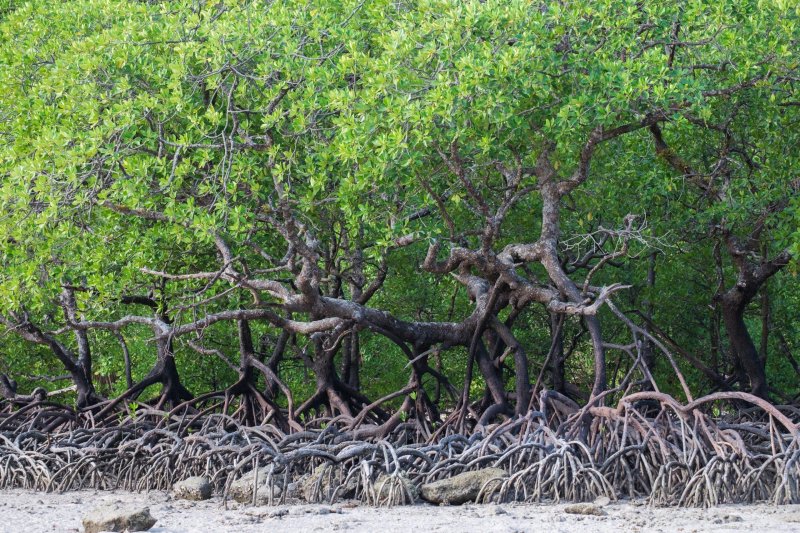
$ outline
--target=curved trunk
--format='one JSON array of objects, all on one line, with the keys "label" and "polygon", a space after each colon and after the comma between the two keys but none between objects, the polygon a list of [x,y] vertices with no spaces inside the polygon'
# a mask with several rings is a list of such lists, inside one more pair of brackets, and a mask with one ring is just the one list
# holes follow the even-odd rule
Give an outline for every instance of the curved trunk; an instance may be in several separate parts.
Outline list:
[{"label": "curved trunk", "polygon": [[[573,302],[581,302],[585,297],[574,282],[566,273],[558,257],[557,246],[559,238],[559,217],[560,203],[562,195],[558,189],[558,185],[548,181],[542,189],[543,206],[542,211],[542,235],[540,241],[542,245],[542,254],[541,263],[547,271],[549,277],[563,295]],[[584,322],[589,333],[592,345],[594,362],[594,381],[592,389],[592,397],[596,396],[602,393],[607,387],[605,351],[603,344],[600,322],[595,315],[584,315]]]},{"label": "curved trunk", "polygon": [[[72,358],[75,366],[69,369],[76,387],[78,408],[86,408],[96,403],[100,400],[95,391],[93,382],[92,359],[87,330],[76,329],[74,333],[78,351],[77,358]],[[69,322],[74,323],[78,321],[78,307],[74,289],[67,287],[62,290],[61,303],[65,316]]]},{"label": "curved trunk", "polygon": [[313,395],[300,406],[297,411],[297,417],[312,409],[321,409],[327,412],[332,418],[339,414],[352,419],[355,411],[371,403],[364,397],[341,380],[337,374],[334,359],[342,342],[330,349],[324,348],[324,341],[317,338],[314,342],[315,350],[314,360],[305,357],[306,366],[314,373],[316,384],[316,389]]},{"label": "curved trunk", "polygon": [[174,407],[180,405],[182,402],[193,399],[193,395],[186,388],[182,383],[175,363],[174,355],[171,352],[163,358],[156,367],[159,367],[159,380],[163,385],[159,405],[166,403]]},{"label": "curved trunk", "polygon": [[0,373],[0,398],[11,400],[17,396],[17,385],[15,381],[11,379],[5,374]]},{"label": "curved trunk", "polygon": [[479,341],[477,345],[476,354],[475,354],[479,369],[484,378],[487,388],[494,403],[508,407],[504,384],[499,370],[494,361],[490,360],[489,354],[483,341]]},{"label": "curved trunk", "polygon": [[764,399],[768,399],[768,387],[764,362],[761,358],[744,321],[744,314],[748,301],[744,294],[735,289],[733,293],[726,293],[722,299],[722,316],[731,347],[732,352],[736,359],[739,366],[749,382],[751,393]]}]

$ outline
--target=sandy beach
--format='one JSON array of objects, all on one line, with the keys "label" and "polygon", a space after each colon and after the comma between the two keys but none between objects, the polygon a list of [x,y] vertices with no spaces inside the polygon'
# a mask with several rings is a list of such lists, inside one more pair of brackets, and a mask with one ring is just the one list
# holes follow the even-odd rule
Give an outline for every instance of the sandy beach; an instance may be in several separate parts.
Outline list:
[{"label": "sandy beach", "polygon": [[162,492],[136,493],[118,491],[85,491],[57,494],[18,490],[0,491],[0,533],[82,532],[82,516],[97,506],[108,504],[148,506],[157,523],[150,531],[155,533],[258,532],[304,532],[343,531],[393,533],[408,532],[528,532],[569,533],[577,531],[595,531],[603,533],[642,532],[724,532],[729,531],[800,532],[800,505],[774,506],[768,504],[748,505],[727,505],[708,509],[680,508],[652,508],[641,502],[614,502],[604,507],[607,516],[586,516],[565,513],[566,504],[521,504],[442,506],[420,505],[388,508],[375,508],[345,503],[333,505],[248,506],[229,501],[225,507],[220,498],[199,502],[172,499],[171,494]]}]

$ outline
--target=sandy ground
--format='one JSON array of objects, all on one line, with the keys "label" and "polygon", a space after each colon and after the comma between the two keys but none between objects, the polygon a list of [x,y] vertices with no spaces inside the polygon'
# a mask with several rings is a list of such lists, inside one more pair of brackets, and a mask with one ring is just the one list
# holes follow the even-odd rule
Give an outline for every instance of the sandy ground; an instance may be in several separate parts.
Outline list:
[{"label": "sandy ground", "polygon": [[761,533],[800,532],[800,505],[775,507],[770,505],[724,506],[708,509],[652,508],[637,502],[613,503],[604,508],[608,515],[602,517],[573,515],[563,512],[566,505],[546,504],[469,505],[448,507],[421,505],[378,509],[345,504],[251,507],[229,502],[227,510],[218,498],[203,502],[174,501],[169,494],[161,492],[142,493],[85,491],[60,494],[49,494],[20,490],[0,491],[0,533],[82,532],[82,516],[96,506],[111,503],[147,505],[158,522],[150,531],[154,533],[227,532],[292,532],[345,531],[389,533],[404,532],[425,533],[435,531],[451,533],[470,532],[526,532],[569,533],[580,531],[615,533],[652,531],[669,533],[692,532],[757,531]]}]

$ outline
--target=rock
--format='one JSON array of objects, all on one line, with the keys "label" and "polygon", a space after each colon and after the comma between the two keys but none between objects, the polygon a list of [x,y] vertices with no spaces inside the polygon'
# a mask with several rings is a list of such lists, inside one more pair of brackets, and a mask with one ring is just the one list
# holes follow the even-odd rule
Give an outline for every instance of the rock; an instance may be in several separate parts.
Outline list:
[{"label": "rock", "polygon": [[784,521],[794,523],[800,523],[800,512],[796,513],[785,515],[783,518]]},{"label": "rock", "polygon": [[278,509],[269,513],[269,518],[281,518],[284,516],[288,515],[289,513],[288,509]]},{"label": "rock", "polygon": [[176,499],[171,502],[175,509],[191,509],[195,506],[195,502],[190,500]]},{"label": "rock", "polygon": [[[235,481],[230,485],[229,494],[236,502],[248,504],[253,502],[253,497],[254,481],[258,484],[256,499],[256,505],[262,505],[268,503],[270,494],[270,488],[267,483],[271,467],[263,467],[258,470],[257,476],[257,480],[254,479],[255,472],[251,471]],[[273,474],[272,479],[272,498],[280,497],[283,480],[283,476]]]},{"label": "rock", "polygon": [[246,515],[257,519],[261,519],[269,517],[272,517],[272,511],[267,507],[252,507],[252,506],[247,508],[242,512]]},{"label": "rock", "polygon": [[288,483],[286,489],[286,494],[287,498],[292,498],[300,500],[304,500],[304,488],[306,482],[310,476],[310,474],[304,474],[296,478],[295,478]]},{"label": "rock", "polygon": [[356,481],[352,476],[346,485],[344,476],[341,470],[335,469],[327,464],[322,464],[317,467],[309,476],[303,479],[299,486],[303,499],[309,503],[316,503],[324,501],[330,501],[335,494],[337,499],[346,499],[354,496],[356,488]]},{"label": "rock", "polygon": [[105,531],[115,532],[132,531],[146,531],[153,527],[157,520],[150,515],[149,508],[143,507],[112,505],[107,505],[96,508],[83,518],[83,526],[86,533],[97,533]]},{"label": "rock", "polygon": [[608,496],[600,496],[595,499],[594,504],[600,507],[604,507],[610,504],[611,500]]},{"label": "rock", "polygon": [[200,476],[185,479],[174,484],[173,489],[173,494],[175,498],[180,499],[196,501],[208,500],[212,496],[213,489],[208,478]]},{"label": "rock", "polygon": [[286,490],[286,494],[287,498],[298,498],[302,496],[301,483],[295,482],[291,482],[287,484]]},{"label": "rock", "polygon": [[713,524],[725,524],[738,522],[742,522],[743,518],[738,515],[734,515],[726,514],[719,516],[713,520]]},{"label": "rock", "polygon": [[[381,504],[387,504],[391,505],[402,504],[414,504],[419,497],[419,490],[415,484],[405,475],[401,473],[393,476],[385,475],[381,475],[375,482],[373,486],[375,499]],[[402,487],[401,501],[395,501],[392,499],[397,497],[398,491],[393,489],[398,488],[399,483]]]},{"label": "rock", "polygon": [[579,503],[577,504],[569,505],[563,510],[569,514],[586,515],[599,516],[606,516],[607,514],[600,506],[590,503]]},{"label": "rock", "polygon": [[422,485],[420,489],[421,497],[428,502],[438,504],[452,504],[456,505],[475,500],[483,486],[491,480],[506,477],[506,472],[497,468],[487,468],[482,470],[466,472],[453,477]]}]

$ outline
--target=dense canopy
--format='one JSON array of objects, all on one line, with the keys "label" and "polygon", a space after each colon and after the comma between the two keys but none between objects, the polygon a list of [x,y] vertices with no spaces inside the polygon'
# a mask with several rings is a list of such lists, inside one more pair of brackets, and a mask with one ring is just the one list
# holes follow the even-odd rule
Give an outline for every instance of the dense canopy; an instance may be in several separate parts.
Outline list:
[{"label": "dense canopy", "polygon": [[138,402],[197,408],[218,397],[245,422],[274,421],[288,431],[322,413],[376,436],[413,417],[427,433],[444,426],[469,427],[523,414],[544,394],[568,404],[603,403],[628,391],[662,390],[683,398],[712,391],[743,391],[784,404],[800,396],[800,293],[796,276],[800,236],[800,8],[790,1],[454,1],[73,0],[0,2],[0,394],[10,401],[41,386],[101,415]]}]

